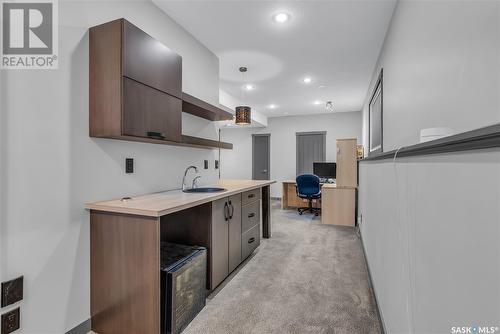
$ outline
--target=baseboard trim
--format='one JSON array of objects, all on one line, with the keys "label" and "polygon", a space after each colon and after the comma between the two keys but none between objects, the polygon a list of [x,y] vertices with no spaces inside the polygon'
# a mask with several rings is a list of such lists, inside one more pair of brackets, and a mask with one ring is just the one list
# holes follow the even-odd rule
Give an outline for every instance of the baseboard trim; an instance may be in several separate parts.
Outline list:
[{"label": "baseboard trim", "polygon": [[362,236],[361,231],[359,231],[359,237],[361,241],[362,249],[364,258],[369,280],[369,283],[372,295],[375,301],[379,321],[382,332],[382,334],[386,334],[387,333],[385,324],[379,303],[377,297],[377,296],[374,285],[373,284],[372,277],[369,264],[367,259],[366,252]]},{"label": "baseboard trim", "polygon": [[86,320],[80,324],[66,332],[65,334],[88,334],[91,330],[91,319],[88,319]]}]

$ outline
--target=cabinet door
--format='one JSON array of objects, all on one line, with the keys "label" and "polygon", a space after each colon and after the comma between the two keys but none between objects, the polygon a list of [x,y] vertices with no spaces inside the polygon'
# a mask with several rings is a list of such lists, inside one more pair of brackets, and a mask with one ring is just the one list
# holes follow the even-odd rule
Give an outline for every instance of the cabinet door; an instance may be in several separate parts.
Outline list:
[{"label": "cabinet door", "polygon": [[229,273],[233,271],[242,261],[241,252],[241,244],[242,222],[242,194],[238,194],[229,197],[229,201],[228,202],[230,210],[229,232],[229,236],[228,245],[229,243],[228,251],[229,259],[228,263]]},{"label": "cabinet door", "polygon": [[228,251],[228,239],[229,227],[228,208],[227,197],[219,200],[212,202],[212,236],[211,245],[212,243],[211,252],[211,288],[212,290],[220,284],[228,275],[229,262]]},{"label": "cabinet door", "polygon": [[261,200],[258,200],[258,201],[242,206],[242,233],[243,233],[249,230],[255,226],[255,225],[260,224],[260,216]]},{"label": "cabinet door", "polygon": [[337,152],[336,185],[342,186],[357,187],[357,139],[337,139]]},{"label": "cabinet door", "polygon": [[182,120],[181,112],[182,104],[181,100],[132,80],[124,77],[123,80],[123,112],[122,133],[126,135],[142,137],[147,137],[155,133],[161,136],[166,140],[180,142],[181,138],[181,124]]},{"label": "cabinet door", "polygon": [[355,188],[329,188],[322,190],[322,209],[321,220],[322,224],[326,224],[350,226],[355,226]]},{"label": "cabinet door", "polygon": [[124,19],[123,34],[123,75],[167,93],[178,98],[182,98],[182,58],[177,54],[155,39],[150,36],[140,29],[125,20]]},{"label": "cabinet door", "polygon": [[242,260],[244,260],[253,253],[253,252],[260,244],[260,225],[257,225],[253,227],[253,228],[246,232],[242,234],[241,239],[242,237]]}]

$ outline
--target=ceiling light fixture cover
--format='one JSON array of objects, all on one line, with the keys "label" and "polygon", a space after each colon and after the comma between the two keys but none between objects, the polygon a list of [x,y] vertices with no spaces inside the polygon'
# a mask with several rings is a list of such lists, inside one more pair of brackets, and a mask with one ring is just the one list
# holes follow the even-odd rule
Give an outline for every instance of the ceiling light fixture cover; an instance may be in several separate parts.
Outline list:
[{"label": "ceiling light fixture cover", "polygon": [[283,23],[287,21],[288,21],[289,17],[290,16],[286,13],[276,13],[278,14],[274,15],[274,21],[278,23]]},{"label": "ceiling light fixture cover", "polygon": [[237,106],[235,109],[235,124],[240,125],[247,125],[251,124],[251,107],[247,106]]}]

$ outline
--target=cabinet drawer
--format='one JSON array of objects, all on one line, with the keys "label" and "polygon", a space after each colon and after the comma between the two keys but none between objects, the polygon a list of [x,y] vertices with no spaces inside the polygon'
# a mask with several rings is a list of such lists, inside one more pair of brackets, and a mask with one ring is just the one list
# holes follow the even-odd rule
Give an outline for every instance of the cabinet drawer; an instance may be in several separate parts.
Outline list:
[{"label": "cabinet drawer", "polygon": [[259,224],[254,227],[248,231],[242,234],[242,260],[246,259],[260,244],[260,226]]},{"label": "cabinet drawer", "polygon": [[177,54],[155,39],[150,36],[140,29],[123,19],[123,75],[167,93],[178,98],[182,98],[182,58]]},{"label": "cabinet drawer", "polygon": [[122,133],[126,135],[141,137],[148,137],[148,132],[156,133],[164,137],[163,139],[173,141],[180,142],[181,138],[181,108],[182,103],[180,99],[159,91],[127,78],[123,78],[123,110]]},{"label": "cabinet drawer", "polygon": [[242,193],[242,205],[245,205],[256,201],[261,199],[261,188],[257,188],[257,189],[252,190]]},{"label": "cabinet drawer", "polygon": [[243,233],[249,230],[255,226],[256,225],[260,225],[260,207],[261,203],[260,200],[243,206],[242,209],[242,231]]}]

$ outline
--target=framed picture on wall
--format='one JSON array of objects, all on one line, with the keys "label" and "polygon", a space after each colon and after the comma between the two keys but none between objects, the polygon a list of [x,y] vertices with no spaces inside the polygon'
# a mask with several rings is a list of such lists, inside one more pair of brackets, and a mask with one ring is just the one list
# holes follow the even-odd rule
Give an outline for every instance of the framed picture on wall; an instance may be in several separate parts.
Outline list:
[{"label": "framed picture on wall", "polygon": [[383,69],[381,69],[380,74],[375,85],[372,96],[370,100],[369,107],[369,154],[379,153],[383,152]]}]

